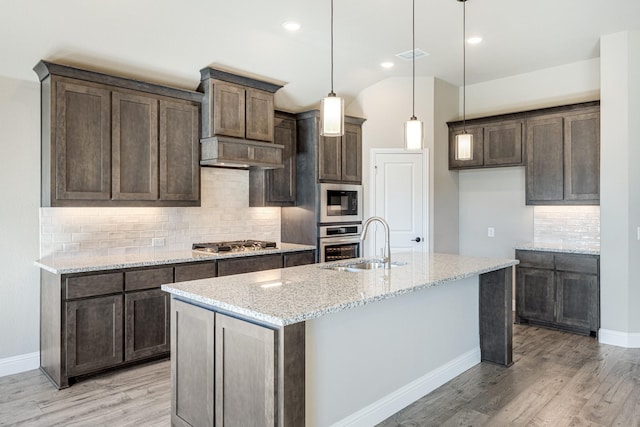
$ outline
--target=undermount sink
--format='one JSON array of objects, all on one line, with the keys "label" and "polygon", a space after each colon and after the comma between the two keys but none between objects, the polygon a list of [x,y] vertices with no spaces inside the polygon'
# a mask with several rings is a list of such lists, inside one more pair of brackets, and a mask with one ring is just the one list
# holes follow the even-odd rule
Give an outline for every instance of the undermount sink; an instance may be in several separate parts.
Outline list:
[{"label": "undermount sink", "polygon": [[[338,271],[356,272],[364,270],[369,270],[381,268],[385,268],[385,262],[382,260],[368,260],[364,261],[360,261],[356,262],[337,265],[331,265],[323,266],[322,268],[330,269]],[[392,262],[390,267],[396,267],[401,266],[407,263]]]}]

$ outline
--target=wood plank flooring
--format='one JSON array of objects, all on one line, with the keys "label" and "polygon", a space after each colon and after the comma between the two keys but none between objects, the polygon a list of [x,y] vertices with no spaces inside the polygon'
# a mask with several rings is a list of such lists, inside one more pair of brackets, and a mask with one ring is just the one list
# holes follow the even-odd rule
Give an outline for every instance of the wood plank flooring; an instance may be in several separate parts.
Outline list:
[{"label": "wood plank flooring", "polygon": [[[598,344],[595,339],[531,326],[514,325],[514,366],[507,368],[486,364],[479,364],[383,422],[377,427],[452,426],[640,426],[640,349],[626,349]],[[170,369],[168,361],[161,361],[86,379],[65,390],[57,391],[38,370],[0,378],[0,426],[170,426]]]}]

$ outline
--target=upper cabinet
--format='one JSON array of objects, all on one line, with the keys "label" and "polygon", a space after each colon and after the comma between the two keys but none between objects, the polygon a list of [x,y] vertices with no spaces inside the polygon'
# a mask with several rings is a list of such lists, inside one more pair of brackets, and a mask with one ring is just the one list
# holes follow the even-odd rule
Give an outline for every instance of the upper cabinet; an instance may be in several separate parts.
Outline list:
[{"label": "upper cabinet", "polygon": [[283,168],[266,170],[260,169],[251,169],[249,173],[250,186],[249,191],[249,205],[253,207],[276,206],[294,206],[296,201],[296,155],[297,151],[296,142],[296,122],[295,115],[288,113],[275,111],[274,142],[283,146]]},{"label": "upper cabinet", "polygon": [[34,69],[41,79],[42,124],[41,128],[42,158],[42,206],[196,206],[200,204],[199,187],[199,122],[201,93],[164,87],[41,61]]},{"label": "upper cabinet", "polygon": [[549,110],[544,114],[527,119],[526,126],[527,167],[526,172],[526,204],[531,205],[574,205],[578,204],[593,205],[599,204],[600,127],[599,108],[598,103],[586,103]]},{"label": "upper cabinet", "polygon": [[204,93],[202,113],[202,154],[201,164],[207,166],[239,167],[246,168],[283,168],[283,147],[279,144],[274,144],[274,94],[281,86],[211,68],[206,68],[201,71],[201,89]]},{"label": "upper cabinet", "polygon": [[[464,169],[507,166],[516,166],[524,164],[523,147],[523,119],[510,119],[506,117],[498,117],[468,120],[465,125],[461,122],[449,122],[449,169]],[[455,160],[455,136],[464,132],[466,126],[466,132],[473,135],[473,160]]]},{"label": "upper cabinet", "polygon": [[599,205],[600,124],[599,101],[589,102],[475,119],[466,121],[466,131],[474,136],[473,159],[468,161],[454,160],[455,136],[463,132],[463,122],[449,122],[449,169],[463,169],[526,165],[526,205]]},{"label": "upper cabinet", "polygon": [[[341,137],[321,137],[319,124],[320,112],[315,110],[297,114],[298,124],[298,145],[305,149],[298,152],[303,154],[306,161],[317,161],[317,182],[332,182],[361,184],[362,180],[362,125],[365,120],[360,118],[345,116],[345,134]],[[305,165],[305,168],[315,169],[315,165]],[[311,157],[308,152],[312,147],[315,151]]]}]

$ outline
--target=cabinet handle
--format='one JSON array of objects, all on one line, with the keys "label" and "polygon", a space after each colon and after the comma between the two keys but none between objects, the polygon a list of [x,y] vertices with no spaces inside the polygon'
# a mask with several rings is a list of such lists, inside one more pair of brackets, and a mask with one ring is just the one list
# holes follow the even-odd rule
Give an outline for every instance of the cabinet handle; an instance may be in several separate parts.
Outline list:
[{"label": "cabinet handle", "polygon": [[411,240],[411,241],[420,242],[422,239],[420,237],[416,237],[416,238]]}]

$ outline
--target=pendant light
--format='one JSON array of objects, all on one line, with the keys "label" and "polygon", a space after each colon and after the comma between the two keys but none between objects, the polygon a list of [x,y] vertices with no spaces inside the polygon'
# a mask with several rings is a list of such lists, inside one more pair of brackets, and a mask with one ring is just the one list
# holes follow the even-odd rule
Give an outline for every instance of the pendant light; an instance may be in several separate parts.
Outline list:
[{"label": "pendant light", "polygon": [[331,90],[327,97],[323,98],[321,103],[320,126],[321,130],[320,134],[327,137],[335,137],[342,136],[344,132],[344,101],[333,92],[333,77],[334,73],[333,58],[333,0],[331,0]]},{"label": "pendant light", "polygon": [[412,64],[412,116],[405,124],[405,149],[409,150],[422,149],[423,133],[423,122],[418,120],[415,114],[415,0],[413,0],[412,5]]},{"label": "pendant light", "polygon": [[463,39],[462,37],[463,45],[463,133],[456,135],[455,154],[455,159],[458,160],[468,161],[473,159],[473,135],[466,132],[466,0],[456,0],[463,3]]}]

